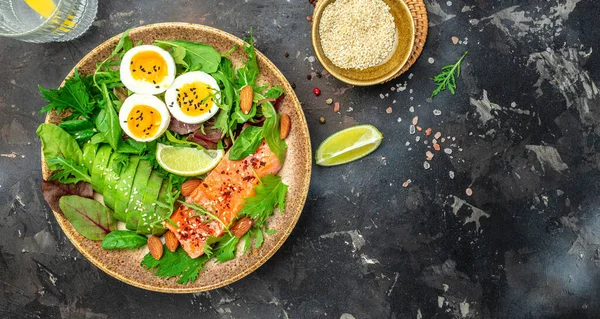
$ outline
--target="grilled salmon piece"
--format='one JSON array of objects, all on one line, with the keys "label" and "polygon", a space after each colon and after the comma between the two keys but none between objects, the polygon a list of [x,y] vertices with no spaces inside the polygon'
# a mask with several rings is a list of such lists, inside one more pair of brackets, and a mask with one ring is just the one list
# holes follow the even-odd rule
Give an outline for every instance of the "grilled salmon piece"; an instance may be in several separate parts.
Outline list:
[{"label": "grilled salmon piece", "polygon": [[267,144],[263,141],[254,154],[238,161],[232,161],[228,159],[228,152],[221,161],[186,199],[187,202],[196,204],[204,208],[213,215],[218,217],[221,222],[214,220],[210,221],[207,215],[198,216],[192,209],[182,205],[174,212],[171,218],[179,227],[178,228],[169,223],[165,222],[165,226],[175,234],[183,247],[190,257],[197,258],[203,254],[206,241],[209,236],[218,237],[222,236],[225,229],[223,224],[230,225],[244,205],[246,198],[254,196],[254,187],[259,184],[259,178],[269,174],[275,174],[280,170],[282,165],[275,154],[270,150]]}]

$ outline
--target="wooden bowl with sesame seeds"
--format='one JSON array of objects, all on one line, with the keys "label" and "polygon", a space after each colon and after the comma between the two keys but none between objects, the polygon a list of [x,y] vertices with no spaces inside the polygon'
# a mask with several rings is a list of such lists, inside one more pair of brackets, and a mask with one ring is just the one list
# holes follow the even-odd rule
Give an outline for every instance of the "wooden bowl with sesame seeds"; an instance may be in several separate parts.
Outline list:
[{"label": "wooden bowl with sesame seeds", "polygon": [[[286,140],[288,146],[286,159],[279,173],[283,182],[289,186],[283,213],[275,213],[268,221],[268,228],[277,231],[273,234],[265,237],[262,247],[242,255],[238,250],[238,257],[224,263],[209,262],[196,280],[186,285],[177,283],[177,278],[164,279],[156,276],[139,264],[148,251],[147,247],[131,250],[105,250],[101,248],[101,242],[89,240],[76,231],[72,224],[59,212],[53,212],[58,223],[72,244],[93,264],[111,276],[128,284],[148,290],[171,293],[186,293],[199,292],[218,288],[234,282],[249,274],[265,263],[282,245],[291,233],[301,214],[308,192],[311,173],[312,158],[310,140],[307,123],[299,101],[286,78],[273,63],[257,50],[256,52],[260,71],[257,80],[259,84],[280,85],[284,90],[286,95],[279,108],[279,112],[290,116],[291,129]],[[223,31],[206,26],[187,23],[160,23],[133,28],[128,36],[136,43],[141,40],[144,44],[150,44],[157,40],[173,40],[177,39],[202,42],[211,45],[220,52],[226,52],[234,46],[243,47],[245,43],[240,39]],[[98,46],[77,63],[67,78],[73,75],[73,70],[77,69],[83,75],[94,73],[97,62],[102,61],[108,57],[122,35],[116,35]],[[237,50],[228,55],[236,67],[241,66],[246,58],[242,50]],[[46,118],[46,123],[58,124],[63,119],[55,112],[50,112]],[[49,179],[50,173],[42,152],[42,172],[44,180]]]},{"label": "wooden bowl with sesame seeds", "polygon": [[[337,0],[319,0],[316,4],[312,20],[312,43],[317,58],[328,72],[341,81],[355,86],[367,86],[380,84],[395,78],[410,58],[415,38],[415,30],[413,17],[406,3],[401,0],[363,0],[359,1]],[[353,27],[361,21],[351,21],[351,19],[367,18],[374,13],[374,9],[363,4],[381,2],[389,7],[389,12],[393,18],[393,25],[395,32],[380,34],[376,37],[370,36],[364,29]],[[352,12],[345,12],[341,6],[337,4],[335,13],[325,13],[330,16],[324,20],[323,16],[326,9],[337,1],[347,2],[359,7],[354,7]],[[359,55],[351,55],[352,61],[344,64],[340,63],[339,54],[352,52],[352,48],[344,47],[353,44],[361,44]],[[332,42],[327,43],[328,48],[324,49],[323,41],[328,40],[325,31],[339,35],[336,39],[343,39],[346,34],[346,41],[338,41],[338,46],[332,48]],[[377,60],[374,55],[386,53],[377,64],[369,63]],[[376,50],[382,47],[390,47],[387,51]],[[331,16],[339,18],[332,21]],[[329,57],[325,52],[330,53]],[[340,22],[343,19],[345,23]]]}]

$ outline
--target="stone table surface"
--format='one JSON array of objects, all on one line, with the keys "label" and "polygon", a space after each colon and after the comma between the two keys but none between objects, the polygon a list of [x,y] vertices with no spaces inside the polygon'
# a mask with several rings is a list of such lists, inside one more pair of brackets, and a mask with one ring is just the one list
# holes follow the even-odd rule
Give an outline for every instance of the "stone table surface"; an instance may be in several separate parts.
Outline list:
[{"label": "stone table surface", "polygon": [[[600,80],[600,2],[595,0],[497,1],[490,0],[454,1],[426,0],[430,21],[429,37],[421,57],[409,72],[384,85],[365,88],[350,87],[325,74],[314,59],[310,39],[312,5],[307,0],[105,1],[100,3],[97,19],[87,34],[69,43],[31,44],[0,38],[0,299],[0,318],[477,318],[600,318],[600,108],[600,93],[596,85]],[[384,133],[384,142],[374,154],[351,164],[328,168],[314,166],[309,196],[298,225],[281,249],[264,265],[249,276],[222,289],[197,294],[173,295],[144,291],[117,281],[86,261],[63,234],[41,194],[40,142],[34,131],[44,118],[38,111],[44,104],[36,86],[57,87],[75,63],[96,45],[128,28],[164,21],[184,21],[209,25],[242,37],[252,25],[259,50],[272,60],[295,86],[309,124],[313,151],[328,134],[358,123],[372,123]],[[455,95],[445,92],[430,100],[434,85],[430,79],[445,65],[454,62],[468,49]],[[429,162],[425,159],[437,131],[442,148]],[[342,104],[339,113],[325,103],[327,97]],[[411,134],[411,123],[416,116],[422,131]],[[314,97],[312,87],[321,88],[322,95]],[[326,117],[326,124],[319,124],[319,117]],[[434,135],[423,134],[430,127]]]}]

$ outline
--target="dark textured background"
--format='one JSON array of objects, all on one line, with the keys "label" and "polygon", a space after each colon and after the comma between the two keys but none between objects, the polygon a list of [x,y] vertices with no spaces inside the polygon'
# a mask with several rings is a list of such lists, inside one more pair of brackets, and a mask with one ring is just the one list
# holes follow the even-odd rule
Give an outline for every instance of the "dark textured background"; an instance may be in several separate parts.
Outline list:
[{"label": "dark textured background", "polygon": [[[316,77],[322,69],[312,56],[309,20],[313,7],[306,0],[186,1],[101,1],[95,26],[82,37],[69,43],[31,44],[0,38],[0,318],[82,318],[454,318],[600,318],[600,220],[599,195],[600,187],[600,94],[594,83],[600,81],[599,0],[504,1],[426,1],[431,22],[427,44],[420,59],[408,73],[385,85],[353,89],[328,76]],[[258,48],[295,84],[310,127],[313,151],[328,134],[357,123],[374,123],[386,136],[380,148],[365,160],[333,168],[314,167],[307,205],[294,232],[275,256],[253,274],[225,288],[200,294],[172,295],[150,292],[127,286],[95,268],[78,253],[61,232],[40,193],[39,142],[34,130],[44,117],[36,112],[44,105],[36,86],[56,87],[79,59],[104,40],[133,26],[166,21],[185,21],[209,25],[242,37],[252,25]],[[430,79],[444,65],[455,61],[468,49],[456,96],[445,92],[432,100],[428,98],[434,87]],[[425,155],[432,140],[421,132],[411,136],[409,127],[414,116],[419,116],[419,125],[452,138],[441,145],[453,153],[436,152],[429,169],[424,169]],[[338,114],[324,101],[330,97],[342,104]],[[323,93],[315,98],[311,88],[319,87]],[[456,45],[451,42],[454,35],[461,41]],[[328,123],[318,124],[322,115]]]}]

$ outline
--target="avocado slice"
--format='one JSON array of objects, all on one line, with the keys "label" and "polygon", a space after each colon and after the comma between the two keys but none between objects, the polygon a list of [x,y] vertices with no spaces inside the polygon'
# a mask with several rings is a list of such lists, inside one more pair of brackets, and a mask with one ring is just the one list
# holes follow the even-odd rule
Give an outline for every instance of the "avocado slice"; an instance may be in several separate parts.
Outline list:
[{"label": "avocado slice", "polygon": [[98,148],[99,144],[86,143],[83,147],[83,163],[88,169],[90,173],[91,173],[93,165],[93,161],[96,155]]},{"label": "avocado slice", "polygon": [[127,212],[126,227],[131,230],[137,230],[140,216],[144,211],[143,202],[143,198],[146,191],[146,186],[152,172],[152,166],[147,160],[140,160],[136,171],[131,190],[130,200],[126,210]]},{"label": "avocado slice", "polygon": [[[153,217],[153,221],[163,220],[171,216],[171,211],[163,207],[156,205],[156,209]],[[162,185],[157,200],[160,202],[166,203],[166,193],[170,182],[165,180]],[[161,225],[155,225],[152,229],[152,234],[157,236],[165,233],[166,229]]]},{"label": "avocado slice", "polygon": [[99,148],[93,162],[91,173],[91,183],[93,188],[95,192],[102,193],[104,186],[104,172],[108,164],[110,157],[112,153],[112,148],[107,144],[102,144]]},{"label": "avocado slice", "polygon": [[[115,206],[115,200],[116,188],[120,179],[119,175],[113,168],[118,157],[115,152],[113,153],[105,170],[104,183],[104,187],[103,192],[104,202],[106,206],[114,210]],[[120,217],[119,214],[115,214],[115,216],[118,220],[122,220],[116,217]]]},{"label": "avocado slice", "polygon": [[162,177],[155,170],[151,173],[145,189],[144,194],[142,201],[142,213],[137,228],[138,233],[144,234],[148,234],[152,233],[152,229],[149,217],[153,216],[157,205],[156,204],[158,197],[159,192],[161,188],[163,181]]},{"label": "avocado slice", "polygon": [[140,160],[140,156],[131,156],[128,165],[121,171],[120,178],[117,185],[114,195],[115,204],[114,211],[119,220],[124,220],[127,215],[127,210],[128,204],[132,197],[131,190],[136,171]]}]

